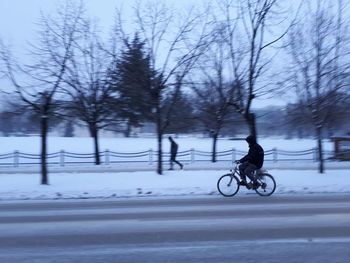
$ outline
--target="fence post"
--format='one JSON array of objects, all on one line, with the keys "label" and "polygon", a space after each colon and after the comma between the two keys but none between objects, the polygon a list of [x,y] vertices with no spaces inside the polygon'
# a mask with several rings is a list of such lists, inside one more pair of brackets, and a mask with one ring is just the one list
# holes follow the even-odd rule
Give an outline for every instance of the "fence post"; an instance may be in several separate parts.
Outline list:
[{"label": "fence post", "polygon": [[277,148],[273,148],[273,162],[276,163],[278,159],[278,155]]},{"label": "fence post", "polygon": [[16,150],[14,152],[14,167],[18,167],[19,165],[19,152],[20,151]]},{"label": "fence post", "polygon": [[65,166],[65,152],[66,151],[62,150],[60,152],[60,166],[63,166],[61,167]]},{"label": "fence post", "polygon": [[110,153],[109,149],[106,149],[105,152],[105,165],[109,165],[110,163]]},{"label": "fence post", "polygon": [[150,148],[148,152],[149,158],[149,165],[153,165],[153,150],[151,149]]},{"label": "fence post", "polygon": [[236,159],[236,153],[235,148],[232,148],[232,161],[233,163]]},{"label": "fence post", "polygon": [[194,163],[195,161],[195,149],[193,148],[191,148],[191,163]]}]

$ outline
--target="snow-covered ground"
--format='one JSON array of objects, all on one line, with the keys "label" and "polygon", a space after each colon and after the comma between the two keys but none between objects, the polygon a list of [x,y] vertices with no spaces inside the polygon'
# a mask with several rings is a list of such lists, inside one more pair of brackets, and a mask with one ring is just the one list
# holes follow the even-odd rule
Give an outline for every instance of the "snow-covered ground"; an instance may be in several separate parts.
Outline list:
[{"label": "snow-covered ground", "polygon": [[[223,170],[211,170],[185,171],[166,171],[163,175],[159,175],[154,172],[143,171],[137,172],[111,173],[54,173],[49,176],[50,185],[40,185],[40,174],[16,174],[0,175],[0,200],[23,199],[51,199],[74,198],[110,198],[144,196],[165,196],[169,195],[173,196],[192,195],[219,195],[216,186],[218,178],[226,172]],[[275,177],[277,184],[276,194],[346,193],[350,193],[350,169],[345,170],[342,169],[338,170],[330,170],[323,174],[318,174],[316,170],[270,170],[270,173]],[[244,195],[252,192],[242,188],[237,195]]]},{"label": "snow-covered ground", "polygon": [[[101,161],[105,166],[109,164],[120,167],[125,167],[131,163],[135,166],[146,165],[152,165],[157,158],[157,149],[156,138],[146,138],[100,138]],[[48,161],[55,170],[64,166],[79,166],[88,164],[92,167],[94,162],[93,147],[93,142],[91,138],[81,137],[68,138],[58,137],[49,137],[48,142]],[[37,167],[40,162],[40,137],[0,137],[0,173],[6,170],[16,167],[25,168],[27,166]],[[277,161],[308,160],[309,163],[315,160],[316,153],[315,149],[315,141],[310,139],[302,140],[295,139],[289,140],[278,138],[261,138],[259,141],[264,148],[266,152],[265,160],[269,163]],[[211,158],[212,140],[209,138],[187,137],[180,137],[175,139],[179,146],[179,150],[178,159],[186,164],[197,162],[210,162]],[[231,140],[228,138],[222,138],[218,140],[217,149],[217,160],[220,162],[226,162],[241,158],[246,153],[248,148],[247,143],[243,140]],[[170,157],[165,156],[169,153],[170,145],[166,135],[163,144],[164,161]],[[332,156],[331,150],[333,147],[331,141],[325,141],[325,159]],[[18,150],[21,154],[15,153]]]},{"label": "snow-covered ground", "polygon": [[[94,167],[50,167],[49,180],[50,185],[40,185],[40,174],[38,168],[29,168],[23,167],[17,170],[14,168],[2,169],[0,176],[0,200],[23,199],[100,198],[132,197],[136,196],[193,195],[217,195],[216,183],[219,177],[228,171],[231,163],[225,162],[214,164],[200,162],[186,165],[184,171],[165,171],[164,175],[159,175],[154,172],[155,166],[142,165],[136,169],[129,165],[125,166],[124,171],[120,165],[119,170],[112,166]],[[274,163],[266,162],[265,167],[269,169],[277,181],[277,189],[275,194],[343,193],[350,193],[350,162],[326,163],[326,174],[317,174],[317,163],[309,162]],[[112,151],[131,152],[146,150],[150,148],[156,149],[156,138],[101,138],[101,149],[108,149]],[[92,142],[91,138],[69,138],[49,137],[49,152],[63,150],[81,153],[92,153]],[[6,153],[17,150],[29,153],[38,153],[40,144],[39,137],[0,137],[1,153]],[[290,140],[262,138],[260,142],[265,149],[277,148],[289,151],[311,149],[316,143],[312,140]],[[204,151],[211,151],[211,140],[202,138],[180,138],[176,139],[180,146],[180,152],[193,148]],[[247,151],[247,142],[224,139],[220,139],[218,146],[219,151],[229,150],[233,148]],[[333,145],[329,142],[325,142],[325,148],[331,150]],[[239,195],[244,195],[251,192],[241,188]],[[164,149],[168,149],[170,143],[164,139]]]},{"label": "snow-covered ground", "polygon": [[[99,140],[101,152],[106,149],[116,152],[134,152],[143,151],[151,149],[157,150],[157,142],[156,138],[102,138]],[[48,153],[64,150],[68,152],[81,153],[93,153],[93,139],[86,137],[48,137]],[[23,152],[36,154],[40,152],[40,137],[0,137],[0,146],[1,144],[0,154],[10,153],[16,150]],[[316,141],[311,139],[302,139],[304,140],[294,139],[289,140],[278,138],[260,138],[259,142],[265,150],[270,150],[276,148],[287,151],[306,150],[316,147]],[[194,148],[198,150],[210,152],[212,147],[212,140],[208,138],[179,137],[174,139],[179,145],[179,151],[185,151]],[[231,140],[223,138],[218,140],[217,151],[224,151],[233,149],[247,151],[247,143],[243,140]],[[166,135],[163,142],[163,150],[167,151],[170,145]],[[332,150],[333,146],[331,142],[325,140],[325,150]]]}]

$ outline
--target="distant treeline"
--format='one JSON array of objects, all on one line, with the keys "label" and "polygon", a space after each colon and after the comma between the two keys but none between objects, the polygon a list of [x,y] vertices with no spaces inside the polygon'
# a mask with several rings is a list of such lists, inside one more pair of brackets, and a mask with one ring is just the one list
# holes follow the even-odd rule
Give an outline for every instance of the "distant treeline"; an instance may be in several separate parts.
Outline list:
[{"label": "distant treeline", "polygon": [[[259,136],[283,136],[286,138],[311,138],[315,136],[313,127],[308,121],[308,117],[294,104],[290,104],[285,107],[281,107],[271,106],[255,110],[257,117],[257,127],[259,131]],[[41,116],[36,116],[30,113],[25,113],[19,114],[7,111],[0,112],[0,131],[3,136],[26,136],[34,134],[40,134],[40,128],[37,124]],[[334,114],[325,125],[325,132],[324,137],[328,138],[339,135],[350,135],[350,103],[343,105],[336,109]],[[168,133],[175,134],[179,133],[183,134],[200,133],[210,138],[211,134],[198,120],[194,118],[183,122],[182,128],[175,125],[167,130]],[[61,136],[66,137],[73,137],[77,135],[76,129],[78,126],[74,125],[73,121],[60,118],[55,118],[50,121],[50,132],[55,132]],[[106,130],[127,136],[138,136],[143,133],[155,133],[155,125],[146,122],[130,129],[126,123],[121,123],[115,129],[107,128]],[[244,120],[238,115],[234,115],[230,124],[222,130],[222,136],[235,136],[239,134],[247,134],[249,130]],[[79,128],[83,127],[80,124]]]}]

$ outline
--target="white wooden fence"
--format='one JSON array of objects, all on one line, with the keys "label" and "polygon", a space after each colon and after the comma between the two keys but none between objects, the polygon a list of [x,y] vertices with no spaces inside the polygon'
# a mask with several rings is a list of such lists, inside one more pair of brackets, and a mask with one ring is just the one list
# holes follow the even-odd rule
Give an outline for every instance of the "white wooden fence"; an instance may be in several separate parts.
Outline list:
[{"label": "white wooden fence", "polygon": [[[115,165],[123,163],[140,163],[152,165],[156,163],[157,157],[157,151],[151,149],[139,152],[116,152],[108,150],[100,152],[100,156],[102,165]],[[275,148],[265,151],[265,161],[268,162],[299,161],[306,161],[317,162],[317,151],[315,148],[301,151],[287,151]],[[49,165],[55,165],[60,166],[86,164],[94,164],[94,153],[74,153],[61,150],[61,151],[47,154],[47,161]],[[19,167],[25,165],[36,165],[40,164],[40,154],[32,154],[15,151],[11,153],[0,154],[0,167],[4,167],[8,166],[15,167]],[[182,162],[186,163],[205,162],[210,162],[212,154],[211,152],[202,151],[193,149],[178,152],[177,159]],[[247,153],[243,151],[232,149],[231,150],[221,151],[216,153],[216,162],[229,161],[233,161],[241,158]],[[163,153],[163,158],[164,162],[168,162],[170,157],[169,153]],[[326,159],[332,157],[333,152],[328,151],[324,153]]]}]

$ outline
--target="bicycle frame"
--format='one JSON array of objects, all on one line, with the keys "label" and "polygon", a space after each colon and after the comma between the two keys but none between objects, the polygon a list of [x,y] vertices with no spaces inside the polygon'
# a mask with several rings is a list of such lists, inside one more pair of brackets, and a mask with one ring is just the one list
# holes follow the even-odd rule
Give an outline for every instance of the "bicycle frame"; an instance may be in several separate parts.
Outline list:
[{"label": "bicycle frame", "polygon": [[240,173],[239,170],[239,164],[241,163],[234,163],[236,164],[234,168],[233,166],[230,170],[230,171],[232,175],[236,175],[240,178],[242,178]]},{"label": "bicycle frame", "polygon": [[222,175],[219,179],[217,183],[217,187],[219,192],[226,197],[230,197],[235,195],[239,190],[240,186],[245,186],[249,190],[255,190],[255,192],[261,196],[269,196],[275,191],[276,187],[276,183],[272,175],[268,174],[267,169],[259,169],[255,170],[252,176],[246,176],[250,180],[247,182],[243,182],[238,180],[245,178],[241,174],[239,168],[239,162],[234,162],[236,165],[231,168],[229,173]]}]

